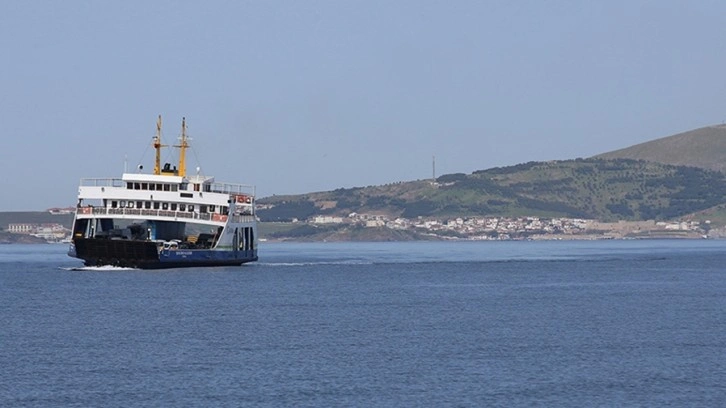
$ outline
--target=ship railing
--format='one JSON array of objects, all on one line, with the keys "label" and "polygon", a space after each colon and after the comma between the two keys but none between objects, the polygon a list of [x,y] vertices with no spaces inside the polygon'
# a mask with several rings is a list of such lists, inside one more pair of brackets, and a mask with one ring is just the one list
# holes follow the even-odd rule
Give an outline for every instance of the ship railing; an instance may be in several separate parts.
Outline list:
[{"label": "ship railing", "polygon": [[210,188],[211,192],[218,193],[233,195],[244,195],[254,197],[256,188],[252,185],[248,185],[229,183],[220,182],[216,182],[211,184]]},{"label": "ship railing", "polygon": [[[178,219],[180,218],[194,220],[199,220],[219,222],[227,222],[228,215],[213,213],[202,213],[183,211],[172,211],[166,210],[144,209],[114,208],[96,207],[79,207],[77,211],[80,214],[107,215],[125,215],[140,216],[157,217]],[[234,222],[241,222],[253,220],[254,216],[243,216],[233,215],[231,217]]]},{"label": "ship railing", "polygon": [[82,178],[80,181],[80,186],[95,187],[124,187],[125,183],[122,179],[116,178]]}]

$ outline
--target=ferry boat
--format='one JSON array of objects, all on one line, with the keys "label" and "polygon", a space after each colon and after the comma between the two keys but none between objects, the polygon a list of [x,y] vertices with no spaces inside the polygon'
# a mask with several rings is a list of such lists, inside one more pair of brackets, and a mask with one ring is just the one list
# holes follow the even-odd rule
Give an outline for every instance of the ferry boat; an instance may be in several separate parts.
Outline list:
[{"label": "ferry boat", "polygon": [[120,178],[81,178],[76,208],[69,255],[83,260],[86,266],[112,266],[151,269],[186,267],[239,265],[257,260],[257,220],[255,212],[255,186],[218,182],[212,177],[201,175],[199,167],[193,176],[186,173],[186,150],[190,147],[184,118],[179,144],[172,146],[179,149],[178,167],[167,163],[161,166],[161,151],[164,146],[161,140],[161,115],[152,144],[156,154],[153,174],[143,173],[140,165],[136,173],[124,172]]}]

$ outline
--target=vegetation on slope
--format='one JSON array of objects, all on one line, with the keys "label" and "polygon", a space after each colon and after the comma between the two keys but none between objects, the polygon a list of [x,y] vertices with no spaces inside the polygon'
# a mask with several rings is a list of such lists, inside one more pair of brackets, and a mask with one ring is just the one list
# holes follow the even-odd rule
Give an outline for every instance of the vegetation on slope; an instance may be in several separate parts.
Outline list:
[{"label": "vegetation on slope", "polygon": [[303,220],[315,215],[346,216],[351,213],[374,214],[408,218],[442,216],[527,216],[588,218],[608,221],[619,220],[665,220],[708,209],[725,202],[726,178],[723,173],[694,167],[678,166],[636,160],[592,158],[549,162],[531,162],[512,166],[476,171],[471,174],[450,174],[439,177],[436,181],[417,181],[362,188],[339,189],[332,191],[293,196],[275,196],[258,200],[265,207],[257,212],[264,221],[288,221],[294,218]]}]

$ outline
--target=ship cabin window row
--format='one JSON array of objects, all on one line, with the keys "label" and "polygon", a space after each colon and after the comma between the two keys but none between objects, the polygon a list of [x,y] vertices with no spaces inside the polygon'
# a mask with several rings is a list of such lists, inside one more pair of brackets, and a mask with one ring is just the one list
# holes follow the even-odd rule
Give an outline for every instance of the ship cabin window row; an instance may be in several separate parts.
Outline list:
[{"label": "ship cabin window row", "polygon": [[176,211],[197,212],[202,214],[207,213],[216,213],[224,215],[229,215],[229,206],[201,205],[187,204],[183,203],[151,201],[115,200],[111,200],[110,204],[110,208],[149,209],[169,211]]},{"label": "ship cabin window row", "polygon": [[157,183],[127,182],[127,189],[132,190],[137,190],[160,191],[178,191],[178,185],[174,184]]},{"label": "ship cabin window row", "polygon": [[[127,189],[132,190],[162,191],[170,191],[174,192],[179,191],[190,191],[188,183],[183,183],[180,185],[175,184],[159,183],[137,182],[126,182]],[[194,182],[192,190],[196,192],[202,191],[205,192],[211,192],[211,185],[207,184],[202,185]]]}]

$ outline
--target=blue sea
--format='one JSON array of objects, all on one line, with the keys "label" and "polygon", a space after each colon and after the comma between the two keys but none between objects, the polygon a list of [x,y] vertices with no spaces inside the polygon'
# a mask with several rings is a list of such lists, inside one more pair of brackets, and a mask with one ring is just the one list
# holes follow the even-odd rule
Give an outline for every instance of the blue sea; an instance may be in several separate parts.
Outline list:
[{"label": "blue sea", "polygon": [[66,245],[0,245],[0,407],[184,407],[188,406],[321,407],[714,406],[726,406],[726,241],[643,240],[639,241],[531,242],[295,243],[261,243],[260,262],[239,267],[159,270],[76,270],[82,263],[65,255]]}]

